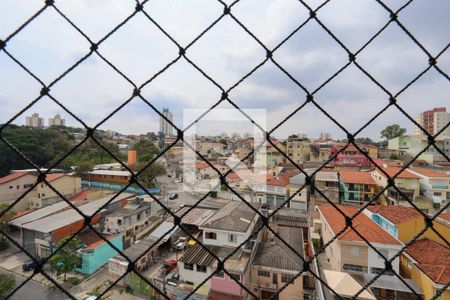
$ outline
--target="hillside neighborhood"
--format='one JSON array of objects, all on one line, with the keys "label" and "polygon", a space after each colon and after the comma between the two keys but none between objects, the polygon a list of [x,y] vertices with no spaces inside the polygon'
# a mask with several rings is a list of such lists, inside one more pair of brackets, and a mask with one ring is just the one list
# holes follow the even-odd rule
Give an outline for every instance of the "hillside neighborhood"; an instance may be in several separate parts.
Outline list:
[{"label": "hillside neighborhood", "polygon": [[[1,273],[11,273],[49,287],[54,285],[47,275],[80,299],[102,295],[114,298],[140,299],[182,299],[188,295],[196,299],[314,299],[327,300],[353,297],[370,300],[432,299],[437,294],[442,299],[450,299],[450,161],[450,115],[445,108],[438,108],[419,114],[415,120],[432,135],[440,133],[434,140],[434,146],[428,146],[429,138],[421,130],[408,133],[392,125],[385,128],[384,141],[376,142],[369,139],[335,140],[328,132],[312,138],[303,133],[294,133],[286,138],[271,138],[257,149],[256,139],[239,133],[192,137],[193,145],[186,147],[187,140],[181,140],[162,117],[160,134],[123,135],[113,131],[98,132],[98,139],[115,147],[117,155],[123,161],[102,157],[103,164],[93,160],[87,164],[88,156],[60,167],[25,168],[2,170],[5,175],[0,178],[0,202],[2,206]],[[57,114],[50,125],[64,131],[73,145],[83,140],[84,131],[64,129],[64,119]],[[27,130],[44,130],[44,120],[36,113],[27,119]],[[166,117],[171,118],[169,110],[164,109]]]}]

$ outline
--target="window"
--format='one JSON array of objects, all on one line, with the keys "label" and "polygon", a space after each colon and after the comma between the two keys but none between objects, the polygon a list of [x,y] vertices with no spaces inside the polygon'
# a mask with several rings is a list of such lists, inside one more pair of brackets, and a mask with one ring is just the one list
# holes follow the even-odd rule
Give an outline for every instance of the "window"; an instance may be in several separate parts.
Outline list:
[{"label": "window", "polygon": [[277,273],[273,273],[272,276],[272,280],[273,284],[278,284],[278,274]]},{"label": "window", "polygon": [[378,254],[378,258],[382,259],[387,258],[385,259],[389,259],[389,251],[387,250],[378,250],[384,257],[384,258]]},{"label": "window", "polygon": [[385,271],[383,274],[384,268],[382,268],[372,267],[371,269],[371,273],[374,274],[378,274],[389,275],[391,276],[395,274],[391,271]]},{"label": "window", "polygon": [[270,273],[269,271],[259,270],[258,271],[258,276],[265,277],[270,277]]},{"label": "window", "polygon": [[137,216],[137,217],[138,222],[141,218],[141,213],[138,213]]},{"label": "window", "polygon": [[294,277],[293,275],[285,274],[281,274],[281,282],[284,283],[290,283],[292,279],[293,281]]},{"label": "window", "polygon": [[184,263],[184,269],[189,270],[194,270],[193,265],[194,264],[188,263]]},{"label": "window", "polygon": [[354,256],[358,256],[360,255],[360,251],[359,247],[355,246],[351,246],[351,255]]},{"label": "window", "polygon": [[206,273],[207,269],[207,268],[206,266],[198,265],[196,266],[197,272],[199,272]]},{"label": "window", "polygon": [[367,268],[362,266],[350,264],[344,264],[343,267],[344,271],[350,271],[361,272],[365,272]]},{"label": "window", "polygon": [[224,278],[224,271],[220,270],[221,271],[217,271],[214,276],[216,277],[223,278]]},{"label": "window", "polygon": [[18,185],[17,184],[16,189],[19,189],[20,187],[20,185]]},{"label": "window", "polygon": [[34,185],[32,184],[25,184],[24,183],[23,188],[30,188]]},{"label": "window", "polygon": [[239,281],[241,280],[240,275],[241,274],[231,273],[230,274],[230,278],[235,279],[233,280]]},{"label": "window", "polygon": [[9,186],[9,189],[13,189],[13,186]]},{"label": "window", "polygon": [[117,225],[120,226],[122,225],[122,220],[121,219],[117,219]]},{"label": "window", "polygon": [[228,241],[234,243],[238,242],[237,241],[237,238],[235,234],[229,234],[228,237]]},{"label": "window", "polygon": [[217,238],[217,234],[214,232],[205,232],[205,238],[208,239],[216,240]]},{"label": "window", "polygon": [[433,195],[436,196],[441,196],[441,192],[434,192]]}]

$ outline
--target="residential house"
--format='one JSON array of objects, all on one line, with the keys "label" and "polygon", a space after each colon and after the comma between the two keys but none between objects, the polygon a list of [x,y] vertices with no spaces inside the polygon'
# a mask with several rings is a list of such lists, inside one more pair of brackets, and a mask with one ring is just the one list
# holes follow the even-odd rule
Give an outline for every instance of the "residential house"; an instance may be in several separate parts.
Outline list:
[{"label": "residential house", "polygon": [[[51,173],[46,176],[46,181],[56,190],[62,195],[68,198],[80,192],[81,190],[81,178],[61,173]],[[28,202],[28,207],[32,209],[44,207],[49,205],[63,200],[50,186],[43,182],[35,186],[26,198]]]},{"label": "residential house", "polygon": [[421,193],[428,199],[433,202],[434,207],[438,209],[446,205],[449,200],[450,202],[450,175],[442,172],[438,172],[432,169],[424,168],[413,167],[408,169],[408,171],[419,177]]},{"label": "residential house", "polygon": [[[5,176],[0,178],[0,202],[4,202],[11,203],[15,201],[20,197],[27,191],[36,183],[37,177],[33,172],[16,171],[9,174]],[[26,200],[22,200],[15,205],[14,209],[17,210],[28,209],[28,203]]]},{"label": "residential house", "polygon": [[305,176],[302,172],[300,174],[293,176],[289,178],[289,191],[288,196],[290,200],[288,207],[296,209],[304,210],[308,210],[309,192],[310,187],[306,185]]},{"label": "residential house", "polygon": [[[100,238],[97,234],[90,230],[77,235],[83,245],[78,251],[80,258],[75,271],[83,274],[87,276],[91,275],[101,267],[106,264],[110,258],[118,254],[114,248],[104,240]],[[119,250],[123,251],[123,236],[119,234],[119,235],[114,234],[103,236]]]},{"label": "residential house", "polygon": [[401,274],[403,277],[412,279],[422,289],[425,300],[428,300],[434,297],[439,290],[443,290],[439,299],[450,299],[450,288],[448,284],[450,281],[450,249],[446,246],[437,243],[426,238],[416,241],[402,252],[400,260],[401,260]]},{"label": "residential house", "polygon": [[146,198],[145,202],[143,197],[136,197],[125,206],[123,208],[105,216],[104,227],[104,233],[124,233],[124,245],[127,247],[132,244],[151,229],[152,217],[154,218],[162,208],[155,200]]},{"label": "residential house", "polygon": [[[311,198],[314,198],[314,203],[320,204],[318,203],[324,204],[330,201],[334,203],[339,203],[339,173],[335,171],[318,171],[314,176],[314,187],[311,191]],[[327,200],[320,194],[322,194],[329,200]]]},{"label": "residential house", "polygon": [[[277,226],[275,230],[282,240],[267,231],[258,246],[256,252],[251,268],[251,284],[252,290],[259,299],[271,299],[276,295],[277,299],[283,300],[296,299],[303,299],[304,290],[303,289],[303,274],[297,276],[302,269],[305,257],[302,228],[292,227]],[[285,289],[281,290],[285,285]]]},{"label": "residential house", "polygon": [[[442,161],[445,161],[445,158],[433,147],[428,147],[428,141],[426,136],[414,135],[407,135],[399,137],[388,140],[388,149],[395,150],[402,150],[406,152],[411,156],[414,157],[420,153],[418,160],[419,159],[427,160],[426,161],[431,164]],[[450,148],[447,143],[448,138],[439,137],[435,139],[434,144],[445,153],[450,154]],[[426,149],[422,154],[421,152],[425,149]]]},{"label": "residential house", "polygon": [[391,178],[395,177],[394,182],[395,186],[403,193],[399,193],[397,189],[393,187],[389,187],[384,193],[387,204],[398,204],[401,202],[405,201],[405,195],[409,201],[415,201],[420,195],[420,177],[406,170],[401,171],[401,168],[393,167],[382,168],[383,172],[377,168],[372,171],[371,174],[373,178],[379,187],[384,188],[387,186],[388,181],[388,177],[383,173],[385,173]]},{"label": "residential house", "polygon": [[344,170],[339,171],[340,179],[340,198],[343,203],[347,204],[351,204],[362,205],[373,199],[374,195],[375,195],[377,190],[377,186],[375,181],[372,177],[370,172],[358,171]]},{"label": "residential house", "polygon": [[[348,145],[344,144],[337,144],[333,146],[332,145],[330,155],[335,157],[333,160],[333,165],[340,168],[347,169],[369,169],[372,165],[371,161],[368,159],[366,155],[370,156],[368,150],[373,148],[365,148],[361,145],[360,147],[363,152],[362,152],[352,144]],[[344,149],[341,151],[342,147]]]},{"label": "residential house", "polygon": [[[359,272],[373,274],[378,274],[384,270],[385,266],[385,259],[390,259],[402,248],[403,244],[384,230],[368,217],[362,213],[353,218],[352,223],[352,227],[346,227],[346,221],[343,215],[334,207],[330,205],[322,205],[317,207],[322,227],[320,231],[323,243],[328,245],[325,249],[326,257],[331,269],[335,271],[346,272]],[[343,205],[336,206],[348,217],[352,218],[358,211],[359,208]],[[399,260],[397,256],[392,263],[392,268],[395,272],[399,273]],[[381,256],[370,247],[365,240],[366,240],[381,253],[384,257]],[[345,230],[330,244],[328,244],[341,230]],[[389,271],[383,274],[389,274]]]},{"label": "residential house", "polygon": [[[198,227],[202,232],[202,243],[207,246],[210,251],[219,257],[224,258],[238,247],[238,251],[231,256],[225,263],[225,268],[231,275],[220,272],[216,272],[214,276],[204,284],[214,290],[230,294],[243,296],[247,293],[236,281],[248,286],[249,282],[249,263],[251,254],[258,238],[258,234],[254,230],[259,217],[256,211],[260,206],[256,205],[253,210],[246,203],[235,201],[229,201]],[[217,268],[216,261],[211,254],[198,244],[196,244],[185,252],[179,261],[179,271],[181,279],[189,282],[195,285],[202,283],[206,278],[215,272]]]},{"label": "residential house", "polygon": [[[390,205],[386,206],[369,206],[362,212],[394,237],[404,243],[408,242],[414,238],[422,231],[425,226],[425,223],[423,214],[412,207],[408,207],[399,205]],[[434,230],[428,229],[420,235],[420,238],[426,237],[440,244],[446,245],[445,241],[442,240],[440,236],[445,237],[450,236],[450,223],[445,220],[446,213],[440,215],[432,222]],[[440,235],[436,234],[437,231]]]},{"label": "residential house", "polygon": [[311,148],[310,147],[311,142],[307,139],[301,138],[289,138],[286,142],[287,156],[294,162],[298,164],[299,164],[310,159]]},{"label": "residential house", "polygon": [[282,176],[277,177],[271,177],[267,178],[266,182],[262,184],[258,184],[255,189],[257,201],[262,204],[272,207],[280,207],[287,200],[287,196],[289,183],[289,178]]}]

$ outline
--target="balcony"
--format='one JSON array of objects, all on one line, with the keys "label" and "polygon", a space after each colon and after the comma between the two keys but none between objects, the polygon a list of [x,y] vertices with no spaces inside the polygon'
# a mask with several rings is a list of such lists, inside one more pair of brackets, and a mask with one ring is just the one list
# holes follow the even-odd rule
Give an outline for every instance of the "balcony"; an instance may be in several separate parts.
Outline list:
[{"label": "balcony", "polygon": [[449,188],[449,186],[447,185],[432,185],[431,187],[434,191],[435,189],[439,190],[448,190]]},{"label": "balcony", "polygon": [[[410,189],[400,188],[398,188],[402,194],[399,193],[396,188],[390,187],[387,191],[387,196],[389,199],[398,203],[400,201],[413,201],[414,199],[414,190]],[[406,198],[404,197],[405,195],[406,197]]]}]

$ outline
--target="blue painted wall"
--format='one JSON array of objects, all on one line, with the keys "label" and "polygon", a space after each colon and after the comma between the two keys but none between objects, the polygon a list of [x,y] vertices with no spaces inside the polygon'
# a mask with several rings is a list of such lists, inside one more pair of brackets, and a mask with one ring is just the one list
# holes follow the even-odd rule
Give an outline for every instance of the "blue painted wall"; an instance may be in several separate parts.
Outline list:
[{"label": "blue painted wall", "polygon": [[372,216],[372,220],[378,224],[386,230],[393,236],[396,238],[398,238],[398,230],[396,226],[388,221],[384,218],[381,216],[377,214],[373,214]]},{"label": "blue painted wall", "polygon": [[[76,268],[75,270],[85,275],[90,275],[107,263],[109,259],[118,254],[108,243],[104,242],[94,249],[88,250],[81,250],[81,258],[82,268]],[[118,249],[122,251],[123,249],[123,235],[118,235],[109,241]]]}]

